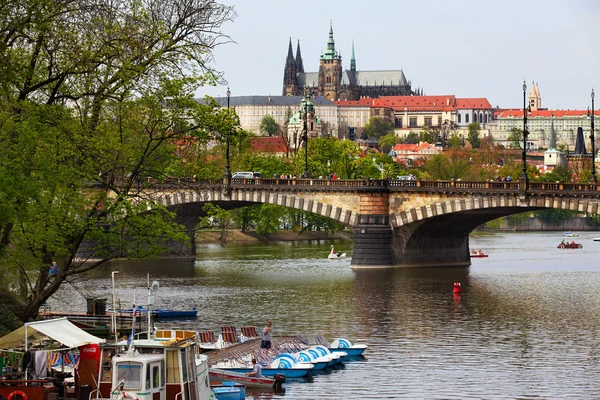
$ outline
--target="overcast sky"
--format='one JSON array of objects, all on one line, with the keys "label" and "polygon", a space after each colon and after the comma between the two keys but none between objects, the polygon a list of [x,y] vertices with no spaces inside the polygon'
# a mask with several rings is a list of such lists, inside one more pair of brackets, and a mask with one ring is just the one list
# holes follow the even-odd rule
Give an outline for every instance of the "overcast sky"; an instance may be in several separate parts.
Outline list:
[{"label": "overcast sky", "polygon": [[[355,44],[357,70],[403,70],[413,89],[422,87],[427,95],[454,95],[458,97],[486,97],[493,106],[522,108],[522,85],[524,79],[530,88],[532,81],[538,82],[542,101],[542,107],[558,109],[585,109],[591,105],[591,88],[600,94],[600,0],[515,0],[493,1],[469,0],[378,0],[299,0],[221,0],[226,4],[234,6],[238,16],[234,21],[223,26],[223,30],[234,42],[215,49],[213,66],[224,73],[233,96],[250,95],[281,95],[285,63],[290,37],[295,51],[299,39],[305,72],[318,72],[320,52],[326,48],[330,23],[332,19],[336,49],[342,53],[343,69],[349,69],[352,40]],[[203,87],[197,95],[225,96],[226,87]],[[600,101],[595,103],[595,109],[600,108]]]}]

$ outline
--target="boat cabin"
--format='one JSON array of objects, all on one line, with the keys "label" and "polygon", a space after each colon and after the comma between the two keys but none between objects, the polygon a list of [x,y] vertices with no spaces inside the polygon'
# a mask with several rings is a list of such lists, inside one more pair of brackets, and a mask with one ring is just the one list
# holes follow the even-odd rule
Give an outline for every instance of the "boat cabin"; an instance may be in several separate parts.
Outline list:
[{"label": "boat cabin", "polygon": [[99,376],[99,392],[97,398],[128,398],[140,400],[201,400],[209,398],[211,390],[208,374],[208,357],[200,353],[200,348],[196,333],[191,331],[156,331],[152,339],[134,339],[131,348],[125,340],[114,345],[107,345],[102,347],[102,359]]}]

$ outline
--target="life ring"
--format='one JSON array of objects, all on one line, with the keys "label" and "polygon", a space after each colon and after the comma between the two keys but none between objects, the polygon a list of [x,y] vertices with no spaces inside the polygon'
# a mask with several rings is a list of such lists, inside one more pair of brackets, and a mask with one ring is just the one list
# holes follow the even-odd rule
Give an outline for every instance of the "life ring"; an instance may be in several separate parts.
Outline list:
[{"label": "life ring", "polygon": [[123,399],[128,398],[134,400],[138,400],[138,398],[134,393],[128,392],[123,391],[122,393],[121,391],[121,395]]},{"label": "life ring", "polygon": [[22,391],[18,390],[19,391],[14,391],[8,395],[7,399],[10,400],[12,400],[15,395],[22,396],[20,397],[24,400],[28,400],[28,398],[26,394]]}]

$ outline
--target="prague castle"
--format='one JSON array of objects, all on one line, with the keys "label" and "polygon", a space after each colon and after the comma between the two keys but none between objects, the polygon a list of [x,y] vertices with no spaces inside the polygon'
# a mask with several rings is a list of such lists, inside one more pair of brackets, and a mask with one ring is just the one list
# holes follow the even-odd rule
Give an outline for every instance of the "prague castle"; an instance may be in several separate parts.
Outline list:
[{"label": "prague castle", "polygon": [[319,72],[305,72],[299,44],[294,58],[291,39],[285,64],[282,96],[294,96],[306,94],[313,96],[323,96],[331,100],[357,100],[363,97],[369,97],[376,98],[380,96],[407,96],[419,94],[411,90],[411,82],[407,80],[402,70],[366,71],[357,71],[354,44],[352,44],[352,53],[349,70],[344,70],[342,64],[342,56],[335,48],[332,25],[330,23],[329,37],[326,50],[320,54]]}]

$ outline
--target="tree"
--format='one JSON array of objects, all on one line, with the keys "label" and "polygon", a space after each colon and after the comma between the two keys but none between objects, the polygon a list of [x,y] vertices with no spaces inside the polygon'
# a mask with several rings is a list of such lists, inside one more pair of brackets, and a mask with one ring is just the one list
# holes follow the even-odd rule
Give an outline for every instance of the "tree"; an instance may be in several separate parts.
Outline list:
[{"label": "tree", "polygon": [[480,146],[480,141],[479,137],[481,128],[479,122],[475,121],[468,125],[468,138],[467,138],[473,149],[474,148],[479,148]]},{"label": "tree", "polygon": [[422,142],[426,142],[430,144],[434,144],[438,142],[439,132],[438,130],[430,128],[431,127],[427,127],[420,131],[419,136],[419,140]]},{"label": "tree", "polygon": [[509,147],[512,149],[522,149],[523,137],[523,131],[517,127],[513,127],[510,132],[508,139],[510,143]]},{"label": "tree", "polygon": [[196,229],[205,229],[214,226],[221,230],[219,240],[222,245],[226,245],[228,241],[228,228],[232,221],[232,214],[231,212],[211,203],[205,203],[202,210],[206,213],[206,216],[202,217]]},{"label": "tree", "polygon": [[280,130],[280,127],[275,120],[272,115],[268,114],[262,118],[260,125],[260,132],[268,136],[276,136]]},{"label": "tree", "polygon": [[419,137],[415,132],[411,131],[410,131],[405,138],[403,142],[403,143],[408,144],[418,144],[419,142]]},{"label": "tree", "polygon": [[371,117],[367,123],[364,128],[364,135],[368,136],[369,139],[377,140],[381,137],[394,132],[394,127],[392,123],[386,119],[381,117]]},{"label": "tree", "polygon": [[390,151],[399,141],[398,137],[394,134],[392,133],[381,137],[379,140],[379,149],[386,154],[390,152]]},{"label": "tree", "polygon": [[[88,271],[115,257],[144,258],[165,251],[168,240],[187,241],[184,228],[176,222],[174,214],[150,200],[151,182],[183,170],[183,165],[176,157],[180,144],[224,138],[222,132],[235,132],[240,119],[214,102],[199,104],[193,94],[201,84],[219,81],[221,75],[209,67],[213,47],[230,40],[218,31],[223,23],[235,17],[234,9],[208,0],[151,0],[144,2],[90,0],[85,2],[70,0],[22,0],[17,7],[3,7],[0,56],[0,141],[0,261],[9,281],[21,281],[21,298],[24,302],[18,316],[24,321],[36,317],[40,306],[69,278]],[[75,258],[83,241],[98,243],[93,252],[98,261],[82,263]],[[59,264],[60,272],[50,278],[48,271],[52,259]]]}]

